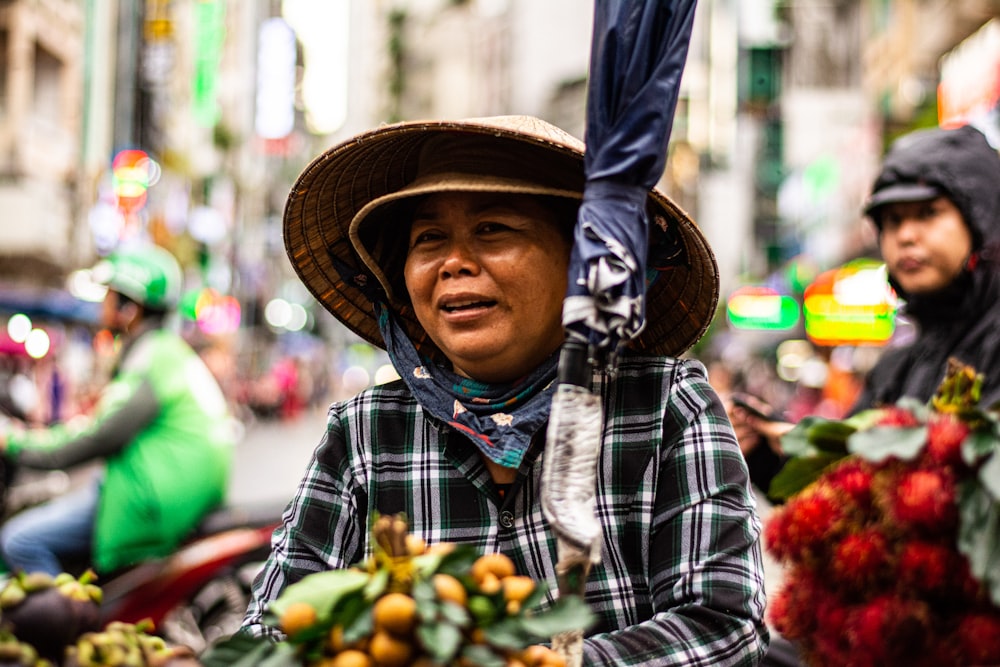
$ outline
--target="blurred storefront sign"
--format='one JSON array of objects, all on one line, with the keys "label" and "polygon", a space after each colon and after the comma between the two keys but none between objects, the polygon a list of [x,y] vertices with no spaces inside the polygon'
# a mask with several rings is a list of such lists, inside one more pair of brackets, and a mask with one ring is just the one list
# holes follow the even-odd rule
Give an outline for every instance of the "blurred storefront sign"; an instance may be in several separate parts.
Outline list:
[{"label": "blurred storefront sign", "polygon": [[218,120],[220,112],[217,98],[219,73],[225,35],[225,3],[221,0],[198,0],[195,5],[194,41],[195,45],[195,69],[192,84],[193,117],[202,127],[213,127]]},{"label": "blurred storefront sign", "polygon": [[259,137],[269,142],[280,142],[276,144],[265,143],[266,147],[281,148],[280,141],[287,137],[294,129],[296,70],[296,35],[284,19],[273,16],[262,23],[259,30],[255,130]]},{"label": "blurred storefront sign", "polygon": [[895,297],[887,282],[884,263],[869,259],[858,259],[822,273],[805,289],[803,303],[805,332],[809,340],[817,345],[827,346],[850,345],[884,345],[891,337],[895,328]]},{"label": "blurred storefront sign", "polygon": [[734,328],[748,330],[789,331],[798,324],[800,317],[799,305],[793,297],[781,294],[772,288],[761,286],[745,286],[733,291],[727,302],[727,315],[730,323]]},{"label": "blurred storefront sign", "polygon": [[994,18],[940,59],[941,76],[938,89],[939,123],[942,127],[954,127],[980,119],[996,109],[1000,100],[1000,20]]}]

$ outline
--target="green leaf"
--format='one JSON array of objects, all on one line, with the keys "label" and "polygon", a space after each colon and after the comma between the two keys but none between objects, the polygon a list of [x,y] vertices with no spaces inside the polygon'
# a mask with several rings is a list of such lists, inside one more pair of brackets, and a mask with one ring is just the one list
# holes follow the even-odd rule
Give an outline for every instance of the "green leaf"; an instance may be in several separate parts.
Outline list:
[{"label": "green leaf", "polygon": [[492,651],[488,646],[478,645],[467,645],[462,652],[462,657],[466,659],[469,664],[473,664],[479,667],[504,667],[506,664],[506,660]]},{"label": "green leaf", "polygon": [[574,595],[558,598],[554,606],[538,614],[528,614],[515,618],[521,627],[540,641],[548,641],[553,635],[565,632],[580,630],[586,631],[594,622],[596,618],[593,612],[581,597]]},{"label": "green leaf", "polygon": [[318,619],[317,624],[321,625],[330,621],[331,612],[333,608],[343,596],[362,590],[370,580],[369,573],[351,569],[343,569],[315,573],[308,575],[301,580],[287,587],[279,597],[270,604],[269,610],[279,617],[294,602],[305,602],[316,608]]},{"label": "green leaf", "polygon": [[849,451],[871,462],[879,463],[890,457],[895,457],[902,460],[912,460],[921,452],[926,442],[928,429],[926,426],[908,427],[876,426],[867,430],[859,431],[848,438],[847,445]]},{"label": "green leaf", "polygon": [[411,594],[416,603],[418,618],[423,621],[429,621],[437,618],[440,606],[433,584],[429,581],[422,579],[416,579],[413,584]]},{"label": "green leaf", "polygon": [[471,566],[481,554],[475,547],[469,544],[457,544],[453,550],[442,557],[438,567],[437,572],[454,575],[461,580],[468,579]]},{"label": "green leaf", "polygon": [[962,443],[961,447],[962,459],[967,465],[974,466],[983,458],[996,452],[1000,452],[1000,438],[997,433],[995,424],[991,424],[989,428],[976,430],[970,433]]},{"label": "green leaf", "polygon": [[959,523],[958,550],[967,557],[972,575],[985,586],[994,605],[1000,605],[1000,503],[988,493],[982,485],[971,481],[961,485],[959,489]]},{"label": "green leaf", "polygon": [[464,606],[451,601],[444,601],[439,607],[442,618],[456,626],[464,628],[469,627],[472,623],[472,618],[468,610]]},{"label": "green leaf", "polygon": [[423,554],[413,557],[411,561],[418,577],[425,579],[429,578],[439,570],[442,562],[444,559],[444,555],[439,553],[433,553],[429,554]]},{"label": "green leaf", "polygon": [[237,634],[213,645],[199,656],[199,662],[205,667],[257,667],[264,665],[271,667],[297,667],[300,663],[295,647],[289,644],[277,643],[273,640],[261,637],[253,637],[243,634]]},{"label": "green leaf", "polygon": [[1000,500],[1000,454],[994,454],[981,466],[978,473],[978,477],[984,489],[991,497],[995,503]]},{"label": "green leaf", "polygon": [[806,436],[810,444],[818,451],[840,454],[847,454],[847,439],[856,432],[856,428],[842,421],[820,420],[806,428]]},{"label": "green leaf", "polygon": [[486,640],[490,645],[500,648],[514,651],[519,650],[531,644],[539,642],[539,638],[526,630],[520,622],[519,617],[508,617],[483,628]]},{"label": "green leaf", "polygon": [[303,661],[296,650],[294,645],[285,643],[280,643],[275,646],[275,650],[262,659],[252,663],[256,667],[298,667]]},{"label": "green leaf", "polygon": [[825,421],[820,418],[813,416],[807,416],[802,419],[789,431],[781,438],[781,443],[782,449],[786,455],[794,457],[812,454],[815,449],[809,441],[808,434],[809,428],[820,421]]},{"label": "green leaf", "polygon": [[[241,660],[252,658],[256,661],[274,649],[275,641],[260,637],[254,637],[244,634],[238,634],[218,642],[209,648],[199,657],[199,661],[206,667],[232,667],[239,664]],[[243,662],[248,665],[253,663]]]},{"label": "green leaf", "polygon": [[343,640],[346,644],[350,644],[371,634],[373,626],[372,603],[360,595],[350,595],[344,597],[341,603],[335,609],[333,614],[336,624],[343,626]]},{"label": "green leaf", "polygon": [[376,600],[387,589],[390,578],[390,573],[388,569],[381,568],[371,575],[369,580],[364,587],[364,594],[365,599],[372,601]]},{"label": "green leaf", "polygon": [[874,427],[882,417],[884,411],[880,409],[868,409],[857,413],[845,419],[844,423],[854,427],[857,430],[864,430]]},{"label": "green leaf", "polygon": [[421,624],[417,629],[417,636],[424,649],[437,661],[443,663],[450,662],[458,652],[462,644],[463,636],[459,628],[447,622]]},{"label": "green leaf", "polygon": [[920,422],[926,422],[930,416],[931,410],[927,402],[924,402],[912,397],[904,396],[895,403],[895,407],[911,412]]},{"label": "green leaf", "polygon": [[789,459],[772,480],[768,489],[768,497],[776,501],[783,501],[787,500],[817,479],[827,467],[843,458],[843,456],[831,453],[819,453],[812,456],[801,457]]}]

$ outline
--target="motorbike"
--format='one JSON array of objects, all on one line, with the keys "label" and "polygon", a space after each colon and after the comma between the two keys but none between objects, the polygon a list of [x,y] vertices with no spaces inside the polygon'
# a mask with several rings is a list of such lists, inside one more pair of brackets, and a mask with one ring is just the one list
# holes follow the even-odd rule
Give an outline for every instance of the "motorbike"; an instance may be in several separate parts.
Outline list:
[{"label": "motorbike", "polygon": [[[269,554],[271,534],[280,522],[283,505],[270,502],[258,505],[245,504],[224,506],[207,515],[177,551],[165,557],[143,561],[118,571],[99,574],[97,584],[103,589],[100,627],[111,621],[134,623],[147,619],[153,622],[156,633],[171,643],[188,646],[199,654],[217,640],[232,635],[238,628],[249,603],[251,583]],[[0,495],[4,517],[66,491],[74,485],[71,476],[63,471],[41,472],[22,470],[1,456]],[[66,563],[65,570],[78,576],[87,569],[88,563]]]}]

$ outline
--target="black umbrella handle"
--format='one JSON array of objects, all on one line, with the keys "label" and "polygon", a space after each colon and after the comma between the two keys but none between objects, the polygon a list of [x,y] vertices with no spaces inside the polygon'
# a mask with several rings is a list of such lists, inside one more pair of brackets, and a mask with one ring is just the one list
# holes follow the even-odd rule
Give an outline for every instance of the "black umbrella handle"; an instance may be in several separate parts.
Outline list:
[{"label": "black umbrella handle", "polygon": [[589,389],[592,381],[593,364],[589,355],[589,347],[587,343],[569,340],[562,343],[558,365],[558,384],[570,384]]}]

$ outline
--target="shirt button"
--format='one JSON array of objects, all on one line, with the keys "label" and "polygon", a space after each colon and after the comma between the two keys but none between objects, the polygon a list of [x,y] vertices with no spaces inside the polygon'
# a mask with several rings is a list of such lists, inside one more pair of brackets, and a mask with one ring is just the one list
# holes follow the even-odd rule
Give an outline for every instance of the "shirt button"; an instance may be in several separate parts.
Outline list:
[{"label": "shirt button", "polygon": [[505,510],[500,513],[499,519],[501,526],[508,529],[514,525],[514,515],[509,511]]}]

